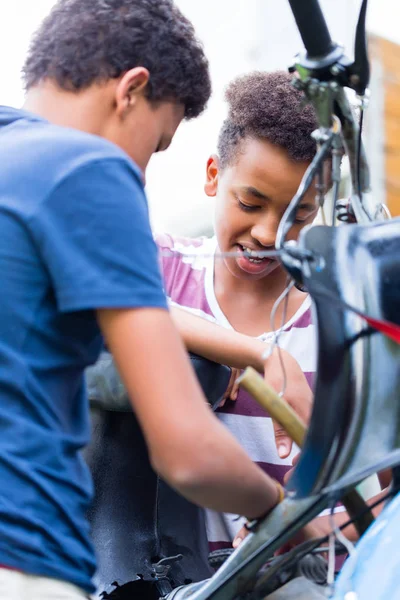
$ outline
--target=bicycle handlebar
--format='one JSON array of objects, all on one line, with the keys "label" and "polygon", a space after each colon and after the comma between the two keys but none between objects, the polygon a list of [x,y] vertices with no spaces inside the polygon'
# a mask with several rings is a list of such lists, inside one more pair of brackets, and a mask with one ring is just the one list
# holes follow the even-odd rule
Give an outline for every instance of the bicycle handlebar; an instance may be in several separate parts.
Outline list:
[{"label": "bicycle handlebar", "polygon": [[289,0],[290,6],[309,58],[320,58],[328,54],[334,46],[326,22],[319,4],[318,0]]}]

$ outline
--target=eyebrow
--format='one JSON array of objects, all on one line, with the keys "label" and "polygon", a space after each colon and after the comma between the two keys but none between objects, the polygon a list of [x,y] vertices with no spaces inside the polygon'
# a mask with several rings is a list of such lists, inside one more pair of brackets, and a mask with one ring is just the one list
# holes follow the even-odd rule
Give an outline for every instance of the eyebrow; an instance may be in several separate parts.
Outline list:
[{"label": "eyebrow", "polygon": [[[242,188],[244,192],[260,200],[266,201],[270,200],[270,197],[264,194],[257,189],[252,186],[246,186]],[[315,210],[318,207],[314,204],[310,203],[304,203],[298,206],[298,210],[303,210],[311,212]]]},{"label": "eyebrow", "polygon": [[257,189],[251,186],[246,186],[242,188],[244,192],[256,198],[261,200],[268,201],[270,198],[266,195],[261,192]]},{"label": "eyebrow", "polygon": [[[252,186],[247,186],[243,188],[243,191],[252,196],[253,196],[259,200],[270,200],[269,196],[267,196],[261,192],[256,188]],[[302,204],[301,203],[297,210],[307,210],[311,212],[317,208],[316,205],[310,202],[308,203]]]}]

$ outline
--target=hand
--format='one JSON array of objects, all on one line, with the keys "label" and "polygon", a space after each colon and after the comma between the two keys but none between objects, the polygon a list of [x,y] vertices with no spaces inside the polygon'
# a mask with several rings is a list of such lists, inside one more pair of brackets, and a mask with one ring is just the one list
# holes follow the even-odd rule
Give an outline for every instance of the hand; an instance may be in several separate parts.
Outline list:
[{"label": "hand", "polygon": [[324,537],[330,533],[331,529],[327,526],[325,517],[318,517],[306,525],[294,535],[294,537],[283,545],[276,553],[276,555],[281,555],[286,553],[296,546],[313,539]]},{"label": "hand", "polygon": [[[297,545],[314,538],[322,537],[330,533],[329,525],[327,519],[318,517],[303,527],[300,531],[296,533],[294,537],[282,547],[278,550],[277,554],[283,554]],[[301,454],[300,452],[292,459],[292,468],[284,475],[284,484],[286,486],[300,458]]]},{"label": "hand", "polygon": [[239,387],[237,380],[241,372],[241,369],[231,368],[231,376],[229,381],[228,386],[222,399],[218,407],[219,408],[223,407],[228,399],[232,401],[236,401],[238,395]]},{"label": "hand", "polygon": [[297,464],[300,458],[301,454],[302,453],[299,453],[293,457],[292,463],[292,467],[284,476],[284,485],[286,486],[294,470],[294,468]]},{"label": "hand", "polygon": [[[284,554],[297,545],[312,539],[326,536],[330,531],[327,526],[326,521],[318,517],[306,525],[298,532],[295,535],[292,539],[281,547],[276,553],[278,555]],[[244,525],[236,535],[233,541],[232,545],[235,550],[238,547],[250,532]]]},{"label": "hand", "polygon": [[[282,361],[286,374],[286,388],[284,394],[285,401],[293,408],[305,425],[308,424],[312,408],[313,394],[304,375],[298,363],[289,353],[282,349],[275,348],[272,353],[266,360],[264,364],[264,378],[279,394],[282,390],[284,385],[285,379],[282,367]],[[292,441],[283,428],[278,424],[273,422],[276,444],[279,456],[283,459],[288,457],[292,449]]]},{"label": "hand", "polygon": [[242,542],[247,536],[250,532],[245,526],[243,526],[236,535],[232,543],[233,548],[236,549]]}]

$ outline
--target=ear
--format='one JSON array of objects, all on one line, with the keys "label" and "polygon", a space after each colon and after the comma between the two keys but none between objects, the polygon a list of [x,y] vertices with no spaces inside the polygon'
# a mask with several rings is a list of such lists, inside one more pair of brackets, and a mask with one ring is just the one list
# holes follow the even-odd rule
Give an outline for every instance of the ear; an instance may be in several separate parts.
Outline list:
[{"label": "ear", "polygon": [[117,113],[122,117],[134,107],[140,97],[144,97],[144,93],[149,81],[150,75],[149,71],[143,67],[136,67],[126,72],[118,81],[115,91],[115,98]]},{"label": "ear", "polygon": [[207,161],[206,174],[206,181],[204,187],[205,192],[207,196],[212,197],[216,196],[218,188],[219,163],[219,159],[217,155],[211,155]]}]

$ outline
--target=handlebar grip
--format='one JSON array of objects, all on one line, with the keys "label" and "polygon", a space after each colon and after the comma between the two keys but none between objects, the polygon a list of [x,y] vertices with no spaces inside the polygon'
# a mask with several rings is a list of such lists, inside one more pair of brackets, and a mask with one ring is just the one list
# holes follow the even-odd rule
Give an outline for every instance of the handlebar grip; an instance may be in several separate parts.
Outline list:
[{"label": "handlebar grip", "polygon": [[313,59],[322,57],[328,54],[332,49],[333,45],[327,25],[321,9],[318,0],[289,0],[290,6],[309,58]]}]

